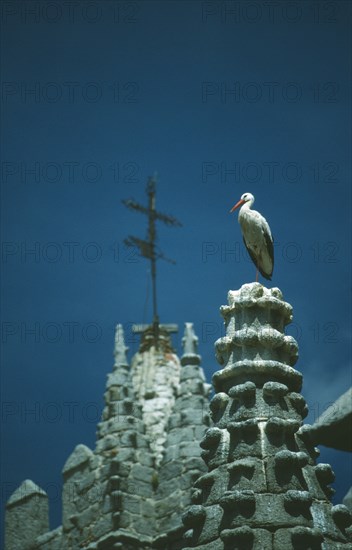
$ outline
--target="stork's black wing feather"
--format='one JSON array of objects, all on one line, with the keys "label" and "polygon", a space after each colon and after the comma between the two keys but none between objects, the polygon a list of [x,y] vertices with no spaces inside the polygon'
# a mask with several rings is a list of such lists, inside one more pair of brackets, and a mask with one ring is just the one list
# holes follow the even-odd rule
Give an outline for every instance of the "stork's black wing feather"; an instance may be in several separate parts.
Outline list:
[{"label": "stork's black wing feather", "polygon": [[[271,280],[271,273],[269,277],[269,275],[263,272],[261,268],[258,263],[257,259],[255,255],[247,245],[244,237],[243,236],[243,241],[248,253],[254,264],[263,277],[267,279],[267,280]],[[268,248],[270,256],[272,259],[272,261],[274,261],[273,254],[273,244],[269,237],[265,236],[266,241]]]},{"label": "stork's black wing feather", "polygon": [[254,264],[261,274],[266,278],[268,277],[264,274],[263,274],[261,269],[259,265],[258,264],[257,259],[255,255],[247,245],[244,237],[243,236],[243,241],[249,255]]},{"label": "stork's black wing feather", "polygon": [[268,251],[270,257],[272,262],[272,266],[274,267],[274,252],[273,241],[273,237],[270,238],[268,234],[266,233],[264,233],[264,235]]}]

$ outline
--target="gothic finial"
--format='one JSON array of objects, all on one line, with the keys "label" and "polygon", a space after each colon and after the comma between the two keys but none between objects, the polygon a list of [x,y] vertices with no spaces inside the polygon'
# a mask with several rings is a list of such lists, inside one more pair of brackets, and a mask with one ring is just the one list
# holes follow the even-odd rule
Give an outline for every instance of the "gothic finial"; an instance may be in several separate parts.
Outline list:
[{"label": "gothic finial", "polygon": [[182,338],[183,354],[181,358],[181,365],[192,364],[200,365],[201,357],[197,354],[198,348],[198,337],[194,334],[193,323],[187,322],[185,324],[184,337]]},{"label": "gothic finial", "polygon": [[115,331],[115,344],[114,349],[115,367],[122,366],[127,366],[128,364],[126,353],[129,348],[125,345],[123,325],[117,323]]},{"label": "gothic finial", "polygon": [[184,351],[184,355],[193,354],[197,354],[198,348],[198,338],[195,334],[194,332],[193,323],[189,322],[186,322],[185,325],[184,337],[182,339],[182,343]]}]

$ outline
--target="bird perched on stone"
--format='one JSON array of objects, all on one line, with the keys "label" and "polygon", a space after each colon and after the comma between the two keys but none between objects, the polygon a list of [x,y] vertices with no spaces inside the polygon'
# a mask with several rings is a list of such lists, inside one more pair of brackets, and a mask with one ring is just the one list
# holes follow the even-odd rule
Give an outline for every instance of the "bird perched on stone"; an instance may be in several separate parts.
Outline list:
[{"label": "bird perched on stone", "polygon": [[271,280],[274,263],[274,259],[273,240],[270,228],[265,218],[259,212],[250,209],[255,199],[253,195],[247,192],[242,195],[240,200],[231,208],[230,213],[240,207],[238,219],[242,232],[244,243],[251,258],[257,269],[256,276],[256,281],[258,281],[258,270],[264,278]]}]

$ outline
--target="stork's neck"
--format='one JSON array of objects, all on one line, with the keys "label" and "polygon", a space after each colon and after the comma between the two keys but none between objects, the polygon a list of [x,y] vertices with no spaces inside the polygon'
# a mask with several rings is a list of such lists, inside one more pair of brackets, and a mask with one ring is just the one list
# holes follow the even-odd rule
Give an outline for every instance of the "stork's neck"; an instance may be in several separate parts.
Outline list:
[{"label": "stork's neck", "polygon": [[252,207],[254,200],[255,199],[250,199],[249,201],[245,202],[242,206],[240,210],[242,211],[243,209],[243,211],[248,210]]}]

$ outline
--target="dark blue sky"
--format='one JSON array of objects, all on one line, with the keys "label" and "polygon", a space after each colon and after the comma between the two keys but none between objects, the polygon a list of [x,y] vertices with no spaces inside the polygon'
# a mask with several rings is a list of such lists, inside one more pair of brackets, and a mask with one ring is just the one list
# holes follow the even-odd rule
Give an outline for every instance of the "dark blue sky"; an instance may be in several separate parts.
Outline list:
[{"label": "dark blue sky", "polygon": [[[226,302],[227,292],[255,279],[255,270],[245,253],[236,216],[228,211],[244,191],[256,195],[255,207],[268,218],[275,240],[275,265],[272,286],[278,286],[294,308],[294,322],[288,332],[297,338],[300,348],[299,370],[304,374],[303,393],[310,408],[310,423],[351,385],[350,250],[351,189],[350,88],[351,4],[347,2],[270,2],[132,1],[55,2],[1,2],[2,33],[2,239],[2,506],[22,480],[29,477],[50,493],[52,528],[60,523],[61,468],[77,443],[94,447],[96,426],[102,407],[106,374],[111,370],[114,327],[118,321],[125,325],[130,354],[138,349],[129,329],[131,323],[151,320],[151,300],[145,305],[149,277],[148,264],[123,247],[123,239],[129,234],[145,237],[145,217],[126,210],[120,199],[132,197],[144,203],[146,178],[155,171],[159,172],[157,207],[181,219],[183,228],[159,227],[159,243],[166,255],[176,259],[178,265],[158,264],[158,291],[161,322],[194,322],[207,379],[218,369],[212,343],[224,333],[218,307]],[[337,503],[345,495],[351,479],[350,455],[321,448],[321,459],[331,463],[336,473]],[[182,333],[173,340],[179,352]]]}]

